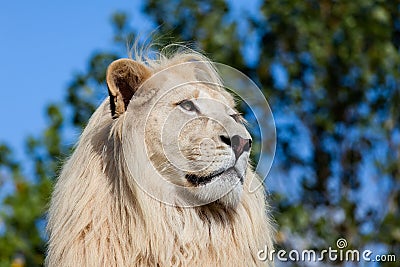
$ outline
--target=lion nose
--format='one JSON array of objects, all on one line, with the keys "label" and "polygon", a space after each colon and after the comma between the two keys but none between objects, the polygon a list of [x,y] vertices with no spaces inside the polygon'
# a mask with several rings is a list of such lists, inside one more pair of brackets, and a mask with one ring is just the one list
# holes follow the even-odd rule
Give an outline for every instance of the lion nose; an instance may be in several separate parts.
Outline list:
[{"label": "lion nose", "polygon": [[250,150],[251,144],[251,139],[245,139],[239,136],[239,135],[235,135],[231,138],[230,139],[224,136],[220,136],[221,141],[230,146],[231,146],[233,151],[234,151],[236,159],[238,159],[243,152],[248,151]]}]

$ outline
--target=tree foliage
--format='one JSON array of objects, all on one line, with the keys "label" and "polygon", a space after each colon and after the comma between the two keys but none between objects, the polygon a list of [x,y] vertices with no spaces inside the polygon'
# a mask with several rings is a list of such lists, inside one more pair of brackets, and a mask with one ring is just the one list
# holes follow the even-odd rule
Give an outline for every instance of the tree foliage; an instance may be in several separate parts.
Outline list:
[{"label": "tree foliage", "polygon": [[[155,24],[161,26],[153,37],[161,45],[172,40],[192,43],[215,61],[227,64],[238,69],[256,81],[270,102],[276,121],[278,141],[277,152],[269,184],[280,181],[284,187],[274,187],[271,198],[278,229],[278,246],[289,250],[293,248],[324,248],[335,245],[336,240],[341,237],[346,238],[352,248],[383,247],[385,253],[395,253],[400,251],[400,67],[400,4],[396,1],[313,1],[265,1],[248,13],[242,12],[239,17],[234,15],[232,2],[203,0],[197,2],[187,0],[161,1],[147,0],[144,11]],[[51,189],[51,185],[62,161],[72,150],[66,142],[65,129],[81,130],[101,99],[105,97],[105,71],[108,64],[124,54],[125,40],[136,33],[129,25],[129,15],[117,12],[112,18],[115,31],[115,52],[100,52],[92,56],[85,72],[72,77],[65,102],[47,107],[48,127],[41,136],[28,138],[27,149],[34,166],[31,176],[25,177],[20,170],[25,165],[17,162],[5,144],[0,147],[1,182],[12,184],[14,192],[3,199],[1,207],[0,265],[9,266],[10,262],[22,255],[29,267],[41,264],[45,247],[45,236],[43,232],[44,213]]]}]

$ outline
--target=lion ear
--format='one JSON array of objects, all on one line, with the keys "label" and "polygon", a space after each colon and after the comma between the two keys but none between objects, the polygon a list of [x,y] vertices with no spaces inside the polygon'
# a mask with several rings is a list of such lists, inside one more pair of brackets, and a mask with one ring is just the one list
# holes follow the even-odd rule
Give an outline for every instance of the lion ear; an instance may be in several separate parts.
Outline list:
[{"label": "lion ear", "polygon": [[110,98],[110,105],[111,111],[113,118],[117,118],[126,111],[128,104],[132,97],[144,81],[151,76],[150,70],[144,65],[140,63],[130,59],[120,59],[115,61],[110,64],[107,70],[106,79],[109,94]]}]

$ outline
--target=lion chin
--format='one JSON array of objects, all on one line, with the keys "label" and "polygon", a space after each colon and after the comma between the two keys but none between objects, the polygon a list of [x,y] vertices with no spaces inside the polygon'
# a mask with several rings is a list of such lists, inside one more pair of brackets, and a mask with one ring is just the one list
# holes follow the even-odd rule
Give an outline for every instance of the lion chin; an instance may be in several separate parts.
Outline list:
[{"label": "lion chin", "polygon": [[192,204],[208,204],[206,203],[215,204],[213,203],[221,204],[229,208],[236,208],[240,200],[243,190],[243,185],[244,177],[238,173],[238,172],[233,166],[225,170],[216,171],[206,176],[199,176],[195,174],[188,174],[185,176],[188,181],[194,187],[189,187],[188,191],[190,192]]}]

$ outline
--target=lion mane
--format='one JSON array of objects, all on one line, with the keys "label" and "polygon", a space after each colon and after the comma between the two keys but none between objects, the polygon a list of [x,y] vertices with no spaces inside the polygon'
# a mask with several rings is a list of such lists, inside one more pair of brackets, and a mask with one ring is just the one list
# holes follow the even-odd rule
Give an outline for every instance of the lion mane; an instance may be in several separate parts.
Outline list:
[{"label": "lion mane", "polygon": [[[123,131],[130,128],[123,125],[127,123],[135,124],[135,120],[127,120],[127,117],[136,115],[125,111],[135,91],[115,90],[115,86],[124,86],[131,89],[137,87],[155,73],[184,62],[202,61],[206,62],[202,70],[216,81],[221,80],[214,70],[210,61],[198,53],[191,51],[179,51],[168,56],[160,54],[157,59],[126,59],[113,62],[108,69],[107,80],[110,95],[97,109],[90,119],[79,140],[72,155],[65,164],[54,188],[48,214],[48,227],[49,239],[46,266],[239,266],[265,266],[273,263],[260,261],[257,257],[257,252],[264,248],[273,249],[272,238],[273,234],[263,187],[259,187],[255,192],[250,192],[248,179],[245,179],[239,203],[234,208],[214,203],[192,207],[183,207],[162,203],[141,189],[136,181],[151,179],[155,172],[141,166],[149,166],[149,158],[139,145],[132,152],[135,170],[128,170],[127,160],[123,153],[127,142],[131,142],[144,137],[139,135],[124,135]],[[252,167],[248,167],[248,175],[253,174]],[[119,71],[113,72],[112,67],[119,66]],[[126,61],[132,63],[127,71]],[[180,68],[178,72],[186,72],[185,68]]]}]

